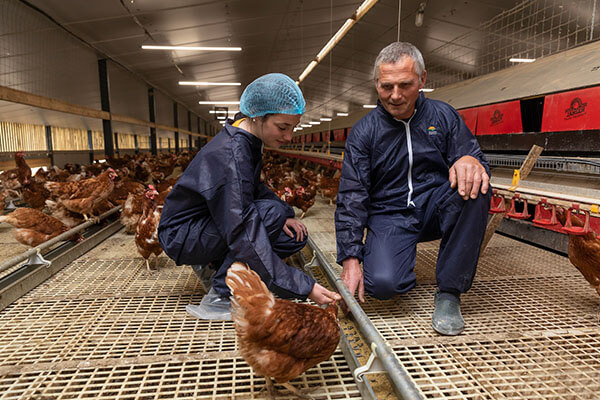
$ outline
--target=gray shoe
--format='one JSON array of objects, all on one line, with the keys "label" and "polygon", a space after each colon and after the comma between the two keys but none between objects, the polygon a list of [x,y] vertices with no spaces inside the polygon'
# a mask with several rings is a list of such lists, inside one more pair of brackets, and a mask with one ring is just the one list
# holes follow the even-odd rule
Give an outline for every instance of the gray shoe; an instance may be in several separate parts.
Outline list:
[{"label": "gray shoe", "polygon": [[193,265],[191,266],[194,272],[198,278],[200,282],[200,286],[201,286],[205,293],[208,293],[212,286],[213,279],[216,271],[211,264],[201,264],[197,265]]},{"label": "gray shoe", "polygon": [[230,300],[227,298],[221,298],[212,287],[210,290],[202,299],[199,305],[194,305],[190,304],[186,306],[186,311],[193,316],[203,320],[224,320],[228,321],[232,320],[230,310]]},{"label": "gray shoe", "polygon": [[450,336],[459,335],[464,329],[464,321],[460,309],[460,297],[451,293],[437,291],[434,298],[435,308],[432,319],[432,326],[435,331],[441,334]]}]

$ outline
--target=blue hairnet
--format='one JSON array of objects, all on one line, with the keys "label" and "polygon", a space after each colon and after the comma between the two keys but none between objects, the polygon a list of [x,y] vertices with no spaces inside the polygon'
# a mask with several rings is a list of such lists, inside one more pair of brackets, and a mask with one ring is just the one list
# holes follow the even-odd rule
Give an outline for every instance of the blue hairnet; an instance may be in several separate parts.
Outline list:
[{"label": "blue hairnet", "polygon": [[249,117],[254,117],[263,116],[267,114],[304,114],[306,104],[301,91],[297,84],[289,76],[279,73],[271,73],[259,77],[247,86],[242,94],[240,101],[240,111],[245,115]]}]

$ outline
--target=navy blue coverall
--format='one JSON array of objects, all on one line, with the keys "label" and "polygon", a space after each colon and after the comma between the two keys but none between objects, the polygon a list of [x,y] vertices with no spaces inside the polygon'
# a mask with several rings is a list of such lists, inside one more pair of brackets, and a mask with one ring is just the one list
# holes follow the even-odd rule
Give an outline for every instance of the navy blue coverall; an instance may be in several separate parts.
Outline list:
[{"label": "navy blue coverall", "polygon": [[[357,257],[363,264],[365,291],[376,298],[386,299],[409,290],[416,285],[414,269],[416,261],[416,245],[419,242],[442,238],[436,268],[436,278],[439,290],[457,294],[465,292],[471,287],[487,222],[491,189],[485,194],[465,201],[449,183],[449,167],[462,156],[469,155],[479,160],[489,174],[489,166],[476,140],[456,110],[444,102],[428,99],[421,93],[416,103],[416,109],[409,121],[395,120],[378,101],[377,107],[356,123],[347,138],[335,218],[338,264],[349,257]],[[368,231],[363,245],[363,237],[365,227]]]},{"label": "navy blue coverall", "polygon": [[245,130],[234,126],[228,121],[224,128],[205,146],[200,150],[166,198],[158,230],[159,241],[165,253],[178,264],[206,264],[210,262],[218,267],[213,283],[213,289],[222,297],[229,297],[229,290],[225,283],[226,271],[233,261],[245,262],[257,272],[269,289],[281,297],[306,299],[315,283],[313,279],[299,270],[285,264],[282,259],[302,249],[306,243],[307,238],[299,242],[285,234],[283,230],[286,219],[295,217],[293,209],[279,198],[260,181],[260,173],[262,165],[262,141]]}]

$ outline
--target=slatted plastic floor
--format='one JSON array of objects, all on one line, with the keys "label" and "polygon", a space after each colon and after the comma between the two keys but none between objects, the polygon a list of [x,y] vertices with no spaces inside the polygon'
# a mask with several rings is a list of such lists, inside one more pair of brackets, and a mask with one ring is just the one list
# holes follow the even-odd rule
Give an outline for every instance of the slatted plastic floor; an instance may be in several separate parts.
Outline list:
[{"label": "slatted plastic floor", "polygon": [[[190,268],[176,267],[163,256],[157,260],[158,271],[149,274],[135,251],[132,237],[119,233],[68,266],[62,271],[0,313],[0,399],[58,399],[81,398],[112,399],[167,399],[172,398],[227,399],[265,398],[264,379],[253,374],[238,353],[232,323],[199,321],[185,313],[185,305],[199,302],[204,294]],[[417,287],[408,293],[387,301],[369,299],[363,307],[383,337],[388,341],[426,399],[598,399],[600,391],[600,299],[566,258],[496,235],[480,261],[474,285],[461,302],[467,330],[459,337],[441,337],[431,330],[437,242],[419,244],[417,259]],[[298,385],[319,386],[312,394],[316,399],[359,399],[360,395],[340,350],[331,359],[310,370],[294,382]],[[332,206],[319,199],[304,220],[313,238],[335,266],[335,246]],[[294,398],[281,387],[282,399]]]},{"label": "slatted plastic floor", "polygon": [[[162,399],[179,398],[202,399],[235,399],[266,398],[264,378],[255,375],[239,354],[232,322],[201,321],[188,315],[185,310],[186,304],[199,302],[204,295],[190,267],[177,267],[163,256],[158,259],[158,270],[149,274],[141,258],[137,258],[132,237],[119,233],[63,269],[60,273],[0,312],[0,399],[60,399],[83,398],[106,399]],[[316,399],[361,399],[360,394],[342,353],[339,349],[331,359],[308,371],[293,382],[296,386],[316,388],[311,393]],[[279,387],[282,400],[295,398],[286,389]]]}]

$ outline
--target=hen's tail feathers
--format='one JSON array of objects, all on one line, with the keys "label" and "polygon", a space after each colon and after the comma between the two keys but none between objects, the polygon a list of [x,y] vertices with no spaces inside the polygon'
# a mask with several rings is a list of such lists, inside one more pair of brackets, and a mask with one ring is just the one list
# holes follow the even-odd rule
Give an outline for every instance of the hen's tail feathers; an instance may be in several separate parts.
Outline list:
[{"label": "hen's tail feathers", "polygon": [[239,328],[243,330],[247,327],[250,319],[255,322],[267,317],[271,314],[275,301],[274,297],[260,278],[257,273],[253,271],[247,266],[238,262],[234,262],[229,269],[226,278],[226,282],[232,293],[231,301],[232,307],[232,317],[237,323]]}]

